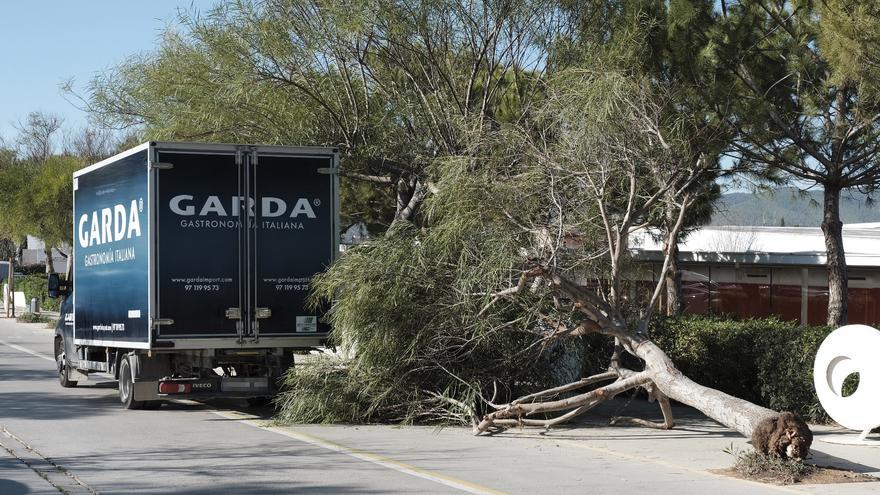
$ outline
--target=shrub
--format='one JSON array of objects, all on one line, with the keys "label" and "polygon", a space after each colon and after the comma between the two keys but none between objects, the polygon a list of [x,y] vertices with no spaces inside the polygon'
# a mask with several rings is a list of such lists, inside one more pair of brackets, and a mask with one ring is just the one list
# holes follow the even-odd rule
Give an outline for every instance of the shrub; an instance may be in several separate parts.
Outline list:
[{"label": "shrub", "polygon": [[785,485],[793,484],[801,481],[816,471],[816,467],[797,460],[784,458],[774,455],[767,455],[751,450],[742,451],[734,448],[732,445],[723,451],[735,457],[734,471],[744,478],[759,481]]},{"label": "shrub", "polygon": [[24,292],[26,304],[29,304],[31,298],[37,298],[40,302],[40,307],[45,310],[52,311],[58,311],[60,307],[60,298],[54,299],[48,297],[47,288],[47,278],[45,274],[37,274],[35,273],[22,276],[15,279],[15,290]]},{"label": "shrub", "polygon": [[22,314],[16,318],[17,321],[23,323],[49,323],[50,319],[44,315],[27,312]]},{"label": "shrub", "polygon": [[[468,423],[472,414],[479,414],[487,405],[482,399],[502,403],[516,396],[553,385],[581,372],[576,339],[568,339],[545,349],[536,334],[518,329],[542,324],[534,311],[528,313],[505,301],[492,306],[492,310],[481,315],[481,308],[493,298],[484,292],[509,280],[511,260],[520,256],[508,238],[493,238],[485,231],[453,233],[443,229],[422,230],[403,223],[379,239],[350,250],[325,273],[313,279],[313,301],[335,301],[327,319],[333,327],[333,343],[354,356],[346,360],[321,360],[291,369],[284,377],[285,390],[278,400],[280,422],[377,422]],[[470,250],[461,246],[480,246],[500,259],[475,258]],[[550,306],[553,299],[533,295],[535,308]]]},{"label": "shrub", "polygon": [[676,318],[658,318],[652,323],[651,336],[685,374],[700,383],[775,410],[787,410],[795,412],[811,422],[828,422],[830,419],[820,405],[813,386],[813,361],[819,346],[831,329],[823,326],[807,327],[775,318],[736,320],[719,317],[685,316]]}]

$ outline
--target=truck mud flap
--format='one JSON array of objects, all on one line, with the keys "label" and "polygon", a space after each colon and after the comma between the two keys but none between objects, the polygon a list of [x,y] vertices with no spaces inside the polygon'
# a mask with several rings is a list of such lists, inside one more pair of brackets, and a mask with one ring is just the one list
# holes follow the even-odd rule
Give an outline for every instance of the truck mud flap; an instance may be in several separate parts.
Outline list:
[{"label": "truck mud flap", "polygon": [[159,400],[160,398],[158,394],[158,381],[136,381],[133,385],[134,400],[139,401],[146,401]]}]

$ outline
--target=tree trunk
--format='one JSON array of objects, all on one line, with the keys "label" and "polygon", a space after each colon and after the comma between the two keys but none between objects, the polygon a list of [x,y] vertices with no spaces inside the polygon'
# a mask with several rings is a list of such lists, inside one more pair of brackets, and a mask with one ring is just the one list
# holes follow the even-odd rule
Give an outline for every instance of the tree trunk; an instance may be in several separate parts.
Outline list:
[{"label": "tree trunk", "polygon": [[[800,459],[805,458],[812,442],[812,433],[806,423],[790,413],[780,413],[696,383],[681,373],[666,354],[645,335],[643,327],[634,332],[620,314],[609,314],[606,318],[599,313],[611,308],[571,281],[555,273],[550,273],[548,279],[553,287],[574,302],[575,306],[588,317],[587,321],[604,322],[591,331],[614,337],[625,350],[645,363],[645,371],[637,372],[615,367],[608,372],[617,377],[614,382],[591,391],[566,398],[544,402],[532,400],[581,388],[587,384],[607,379],[607,374],[599,375],[564,386],[533,394],[498,407],[474,424],[474,434],[481,434],[494,425],[501,426],[521,425],[550,427],[583,413],[596,405],[625,391],[638,387],[645,387],[651,396],[659,399],[664,416],[663,424],[628,418],[629,422],[669,429],[673,424],[668,399],[673,399],[697,409],[709,417],[751,439],[756,451]],[[534,419],[534,414],[570,410],[561,416],[553,419]]]},{"label": "tree trunk", "polygon": [[51,274],[56,273],[55,270],[53,257],[52,252],[53,248],[44,243],[44,253],[46,257],[46,261],[45,265],[47,274]]},{"label": "tree trunk", "polygon": [[666,279],[666,316],[677,316],[681,314],[683,310],[682,291],[682,276],[678,260],[679,256],[678,235],[673,240],[670,233],[667,237],[664,246],[664,253],[669,256],[669,264],[668,269],[664,275]]},{"label": "tree trunk", "polygon": [[9,316],[15,319],[16,315],[15,311],[14,272],[14,258],[9,258],[9,273],[8,280],[10,308],[10,312]]},{"label": "tree trunk", "polygon": [[768,409],[708,387],[696,383],[680,372],[666,354],[649,339],[639,336],[634,336],[627,342],[636,356],[644,360],[653,382],[663,394],[672,399],[695,408],[709,417],[749,438],[762,420],[777,415],[775,411]]},{"label": "tree trunk", "polygon": [[73,260],[72,256],[73,252],[72,248],[68,248],[68,252],[66,258],[65,280],[70,281],[72,280]]},{"label": "tree trunk", "polygon": [[832,327],[839,327],[847,324],[848,314],[848,276],[842,234],[842,225],[839,212],[840,189],[826,185],[824,193],[824,209],[822,226],[826,249],[829,297],[828,304],[828,317],[827,324]]},{"label": "tree trunk", "polygon": [[392,222],[392,226],[399,221],[413,221],[417,211],[424,199],[426,192],[426,188],[418,178],[413,177],[408,181],[402,178],[398,179],[396,190],[396,211],[395,216]]}]

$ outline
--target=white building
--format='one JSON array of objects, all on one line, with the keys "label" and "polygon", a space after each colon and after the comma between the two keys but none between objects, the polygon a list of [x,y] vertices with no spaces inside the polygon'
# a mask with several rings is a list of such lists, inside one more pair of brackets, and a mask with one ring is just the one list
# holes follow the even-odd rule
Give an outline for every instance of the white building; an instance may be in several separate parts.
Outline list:
[{"label": "white building", "polygon": [[[45,243],[40,239],[29,234],[27,237],[27,248],[22,250],[20,264],[25,266],[34,265],[45,264],[46,260],[45,247]],[[65,271],[67,259],[58,250],[53,248],[52,253],[55,270],[61,272]]]},{"label": "white building", "polygon": [[[828,297],[825,247],[823,233],[819,227],[768,227],[708,226],[692,233],[679,245],[686,313],[730,313],[742,316],[764,316],[777,315],[785,319],[812,324],[824,324],[827,318],[827,303]],[[843,234],[849,277],[849,323],[880,323],[880,223],[845,224]],[[650,264],[654,278],[660,271],[663,258],[662,245],[647,234],[633,236],[632,243],[636,260]]]}]

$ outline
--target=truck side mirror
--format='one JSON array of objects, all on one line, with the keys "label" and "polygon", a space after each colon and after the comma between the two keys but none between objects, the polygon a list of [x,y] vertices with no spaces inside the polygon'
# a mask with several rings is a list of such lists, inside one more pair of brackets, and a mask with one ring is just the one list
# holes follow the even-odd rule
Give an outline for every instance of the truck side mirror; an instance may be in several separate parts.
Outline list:
[{"label": "truck side mirror", "polygon": [[57,273],[53,273],[48,275],[47,291],[50,298],[66,297],[69,294],[67,281],[62,281]]}]

